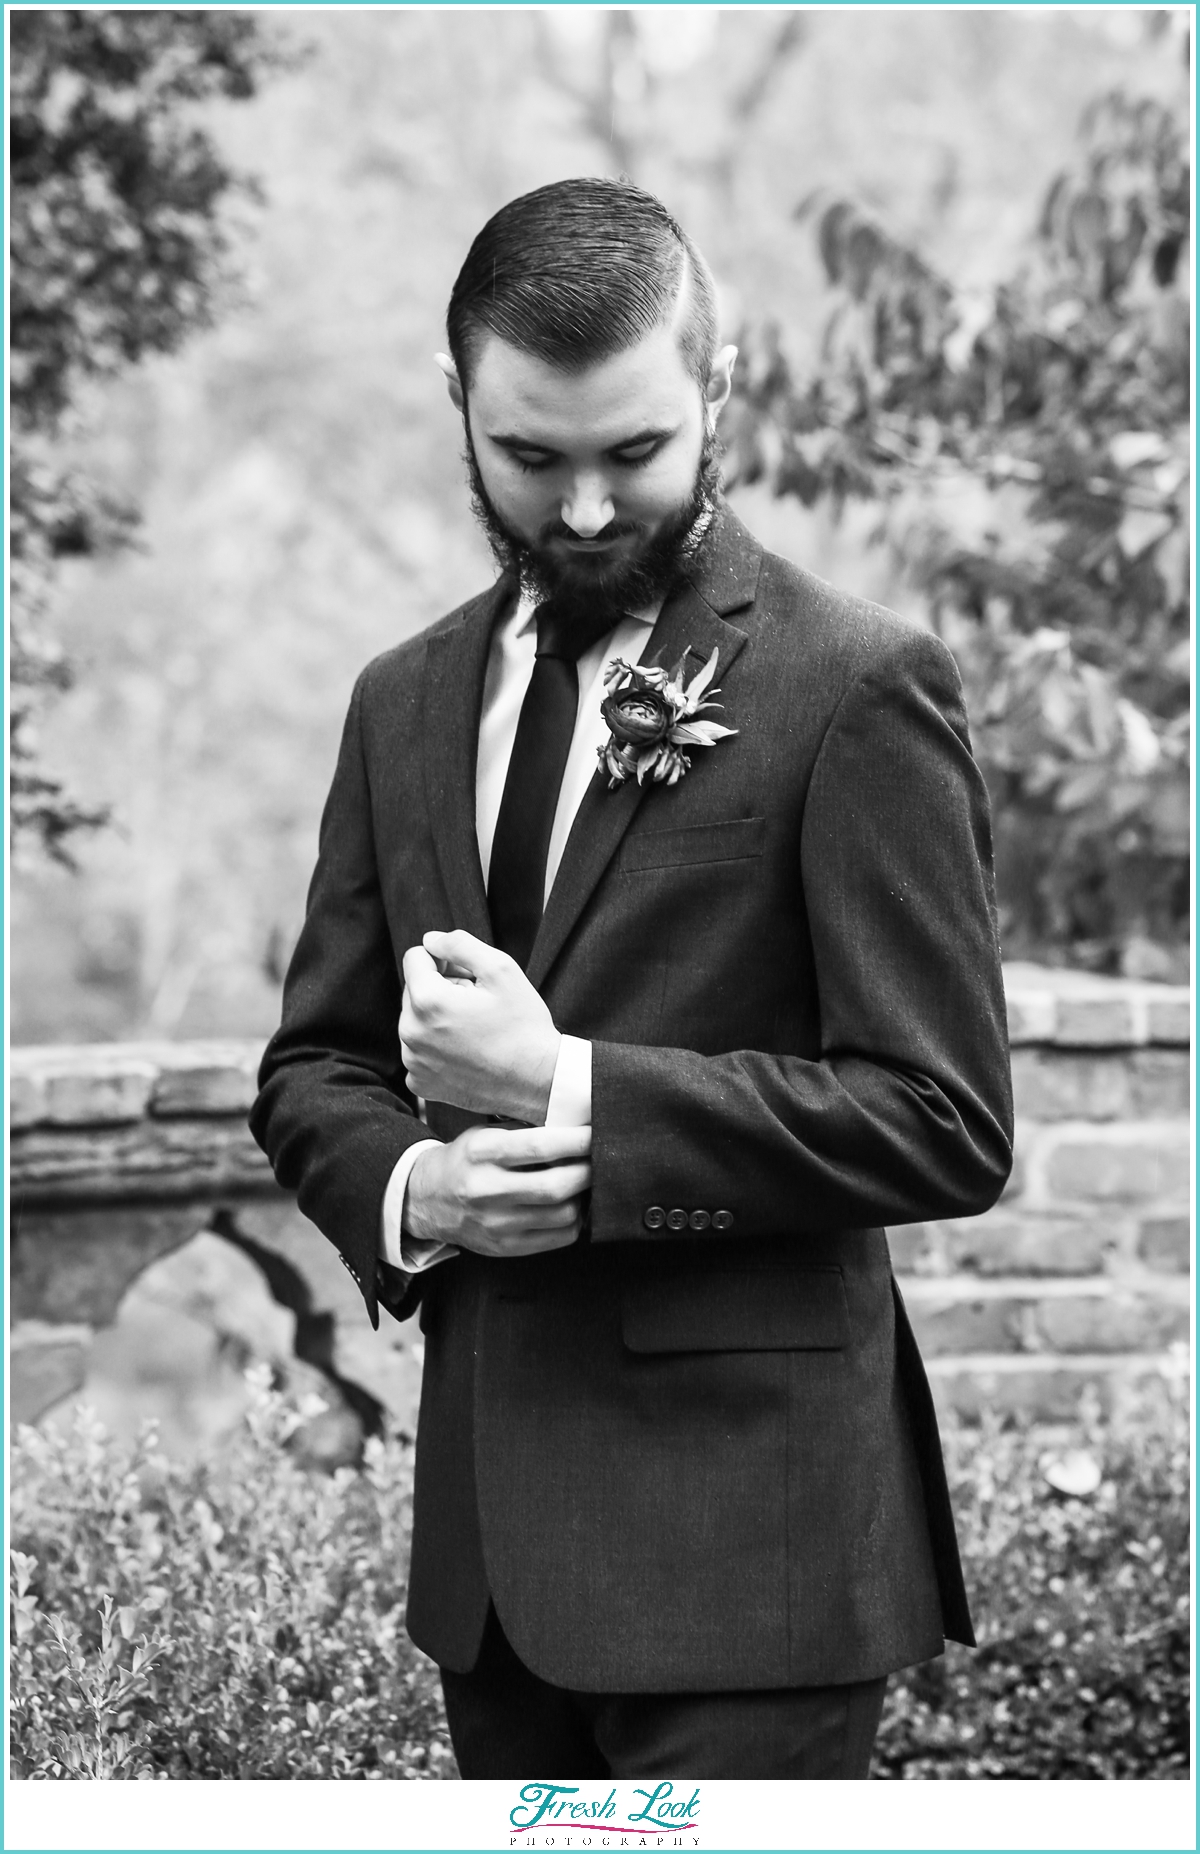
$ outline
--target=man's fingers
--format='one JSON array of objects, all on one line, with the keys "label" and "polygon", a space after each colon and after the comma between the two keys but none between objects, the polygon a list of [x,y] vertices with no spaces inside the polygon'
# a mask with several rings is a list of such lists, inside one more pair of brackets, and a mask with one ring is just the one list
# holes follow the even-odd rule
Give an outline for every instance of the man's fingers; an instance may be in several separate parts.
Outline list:
[{"label": "man's fingers", "polygon": [[503,963],[508,962],[508,956],[480,940],[465,930],[458,929],[447,932],[432,929],[424,935],[422,945],[425,952],[435,960],[459,973],[478,979],[497,971]]},{"label": "man's fingers", "polygon": [[590,1163],[580,1162],[553,1166],[529,1172],[514,1171],[500,1167],[491,1169],[482,1181],[482,1200],[497,1205],[535,1206],[562,1203],[590,1188],[592,1175]]},{"label": "man's fingers", "polygon": [[587,1126],[554,1127],[541,1126],[516,1129],[488,1129],[472,1135],[475,1142],[473,1156],[507,1168],[517,1168],[558,1163],[586,1158],[591,1152],[591,1128]]},{"label": "man's fingers", "polygon": [[495,1254],[507,1258],[514,1258],[530,1254],[546,1252],[571,1245],[578,1240],[578,1227],[573,1225],[570,1229],[561,1231],[523,1232],[517,1235],[503,1237],[498,1240]]},{"label": "man's fingers", "polygon": [[405,983],[406,998],[418,1009],[428,1000],[435,985],[442,980],[434,959],[424,946],[413,946],[406,951],[402,960],[402,971]]},{"label": "man's fingers", "polygon": [[577,1203],[573,1198],[563,1202],[541,1205],[516,1204],[494,1208],[488,1218],[489,1226],[499,1234],[519,1234],[522,1230],[555,1231],[572,1227],[579,1222],[580,1211]]},{"label": "man's fingers", "polygon": [[529,1185],[536,1185],[537,1191],[534,1201],[558,1203],[577,1197],[591,1187],[592,1171],[590,1163],[574,1163],[554,1167],[529,1175]]},{"label": "man's fingers", "polygon": [[447,957],[435,956],[422,945],[408,948],[402,959],[402,970],[405,981],[405,997],[416,1010],[422,1013],[431,1013],[446,1004],[445,987],[449,983],[458,987],[475,984],[476,973],[461,963]]},{"label": "man's fingers", "polygon": [[[492,1240],[498,1253],[511,1256],[529,1253],[533,1251],[569,1245],[578,1240],[581,1228],[581,1215],[577,1204],[558,1207],[553,1211],[529,1211],[525,1221],[494,1225]],[[545,1221],[552,1213],[557,1220],[553,1222]]]}]

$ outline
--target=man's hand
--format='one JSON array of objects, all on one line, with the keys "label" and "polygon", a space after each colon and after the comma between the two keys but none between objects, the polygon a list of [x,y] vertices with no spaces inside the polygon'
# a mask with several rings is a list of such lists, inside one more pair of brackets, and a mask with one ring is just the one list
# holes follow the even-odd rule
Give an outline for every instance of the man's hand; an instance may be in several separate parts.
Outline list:
[{"label": "man's hand", "polygon": [[462,930],[426,933],[421,946],[410,948],[402,960],[405,986],[399,1029],[408,1087],[421,1098],[538,1125],[544,1122],[561,1039],[545,1004],[513,959]]},{"label": "man's hand", "polygon": [[402,1222],[405,1233],[419,1240],[439,1240],[492,1257],[512,1258],[571,1245],[580,1236],[581,1194],[590,1186],[590,1127],[507,1129],[474,1127],[445,1145],[423,1151],[416,1160],[408,1181]]}]

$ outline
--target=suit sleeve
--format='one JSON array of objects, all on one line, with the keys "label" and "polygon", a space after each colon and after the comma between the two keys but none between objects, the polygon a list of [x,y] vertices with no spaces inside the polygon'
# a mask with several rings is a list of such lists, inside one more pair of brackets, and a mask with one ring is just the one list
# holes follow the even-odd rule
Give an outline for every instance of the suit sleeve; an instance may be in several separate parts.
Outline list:
[{"label": "suit sleeve", "polygon": [[850,682],[826,730],[805,797],[799,871],[816,973],[820,1026],[820,1058],[748,1049],[719,1054],[598,1042],[593,1045],[592,1241],[668,1238],[669,1228],[647,1229],[647,1209],[726,1210],[728,1236],[786,1236],[982,1212],[997,1199],[1011,1167],[1011,1100],[1005,1013],[994,912],[987,791],[972,758],[956,666],[940,641],[915,628]]},{"label": "suit sleeve", "polygon": [[378,1256],[382,1203],[396,1161],[413,1142],[430,1138],[405,1085],[398,1028],[402,989],[380,890],[361,730],[362,678],[354,690],[332,785],[321,821],[318,859],[309,892],[306,918],[285,982],[281,1025],[265,1051],[250,1126],[284,1188],[296,1191],[300,1209],[335,1243],[365,1299],[372,1324],[377,1326],[380,1301],[399,1319],[416,1310],[422,1281],[387,1265]]}]

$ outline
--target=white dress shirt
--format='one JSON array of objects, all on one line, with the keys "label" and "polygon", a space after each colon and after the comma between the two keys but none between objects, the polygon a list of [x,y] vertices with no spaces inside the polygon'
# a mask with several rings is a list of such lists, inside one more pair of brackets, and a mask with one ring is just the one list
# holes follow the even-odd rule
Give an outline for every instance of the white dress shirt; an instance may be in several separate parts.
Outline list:
[{"label": "white dress shirt", "polygon": [[[535,601],[523,591],[510,614],[497,626],[491,642],[480,717],[475,791],[477,844],[486,887],[494,837],[521,707],[533,672],[536,648]],[[575,816],[597,767],[597,755],[610,733],[600,709],[605,695],[604,674],[613,658],[638,663],[660,610],[657,606],[625,619],[579,658],[577,668],[579,696],[575,728],[565,767],[548,850],[544,899],[549,896]],[[402,1232],[403,1205],[410,1171],[420,1153],[439,1142],[422,1140],[411,1145],[397,1162],[385,1192],[381,1221],[380,1253],[386,1261],[413,1274],[459,1253],[451,1244],[416,1241]],[[546,1125],[588,1125],[591,1119],[591,1042],[563,1035],[546,1113]]]}]

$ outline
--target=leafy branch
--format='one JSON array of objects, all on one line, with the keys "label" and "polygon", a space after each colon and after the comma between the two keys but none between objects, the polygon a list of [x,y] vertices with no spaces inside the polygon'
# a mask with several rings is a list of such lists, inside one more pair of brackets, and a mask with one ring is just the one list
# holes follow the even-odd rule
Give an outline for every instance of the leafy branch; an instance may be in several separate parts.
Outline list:
[{"label": "leafy branch", "polygon": [[1176,976],[1186,938],[1190,521],[1188,308],[1184,256],[1190,206],[1190,171],[1183,117],[1164,104],[1110,93],[1085,112],[1078,164],[1051,184],[1023,266],[990,293],[962,293],[853,200],[816,193],[798,204],[796,220],[811,225],[834,298],[816,368],[797,378],[778,327],[749,332],[747,364],[727,432],[732,481],[768,480],[776,494],[840,512],[851,498],[876,507],[878,536],[960,662],[996,821],[1002,919],[1009,953],[1063,956],[1148,977]]},{"label": "leafy branch", "polygon": [[[38,1712],[33,1683],[21,1676],[32,1673],[31,1638],[43,1627],[51,1634],[62,1662],[56,1671],[70,1727],[43,1731],[41,1750],[20,1773],[27,1778],[94,1780],[121,1780],[136,1776],[145,1763],[144,1750],[152,1735],[149,1722],[136,1719],[136,1705],[154,1698],[153,1670],[174,1645],[167,1636],[139,1634],[140,1618],[137,1606],[117,1606],[106,1592],[99,1608],[99,1641],[95,1651],[88,1651],[79,1625],[62,1615],[43,1616],[31,1587],[38,1562],[32,1555],[12,1552],[12,1608],[17,1668],[15,1711]],[[14,1734],[29,1733],[32,1720],[23,1716],[14,1722]]]},{"label": "leafy branch", "polygon": [[12,831],[17,842],[34,841],[59,861],[69,862],[72,838],[106,821],[107,809],[73,798],[41,765],[35,725],[49,695],[70,685],[70,668],[46,629],[57,573],[66,557],[106,554],[130,543],[137,512],[68,466],[63,454],[83,415],[87,389],[155,353],[173,352],[193,331],[209,325],[228,272],[227,205],[253,188],[228,167],[195,113],[210,98],[251,98],[262,76],[284,63],[251,15],[197,10],[18,9],[11,19],[11,549],[13,564]]}]

